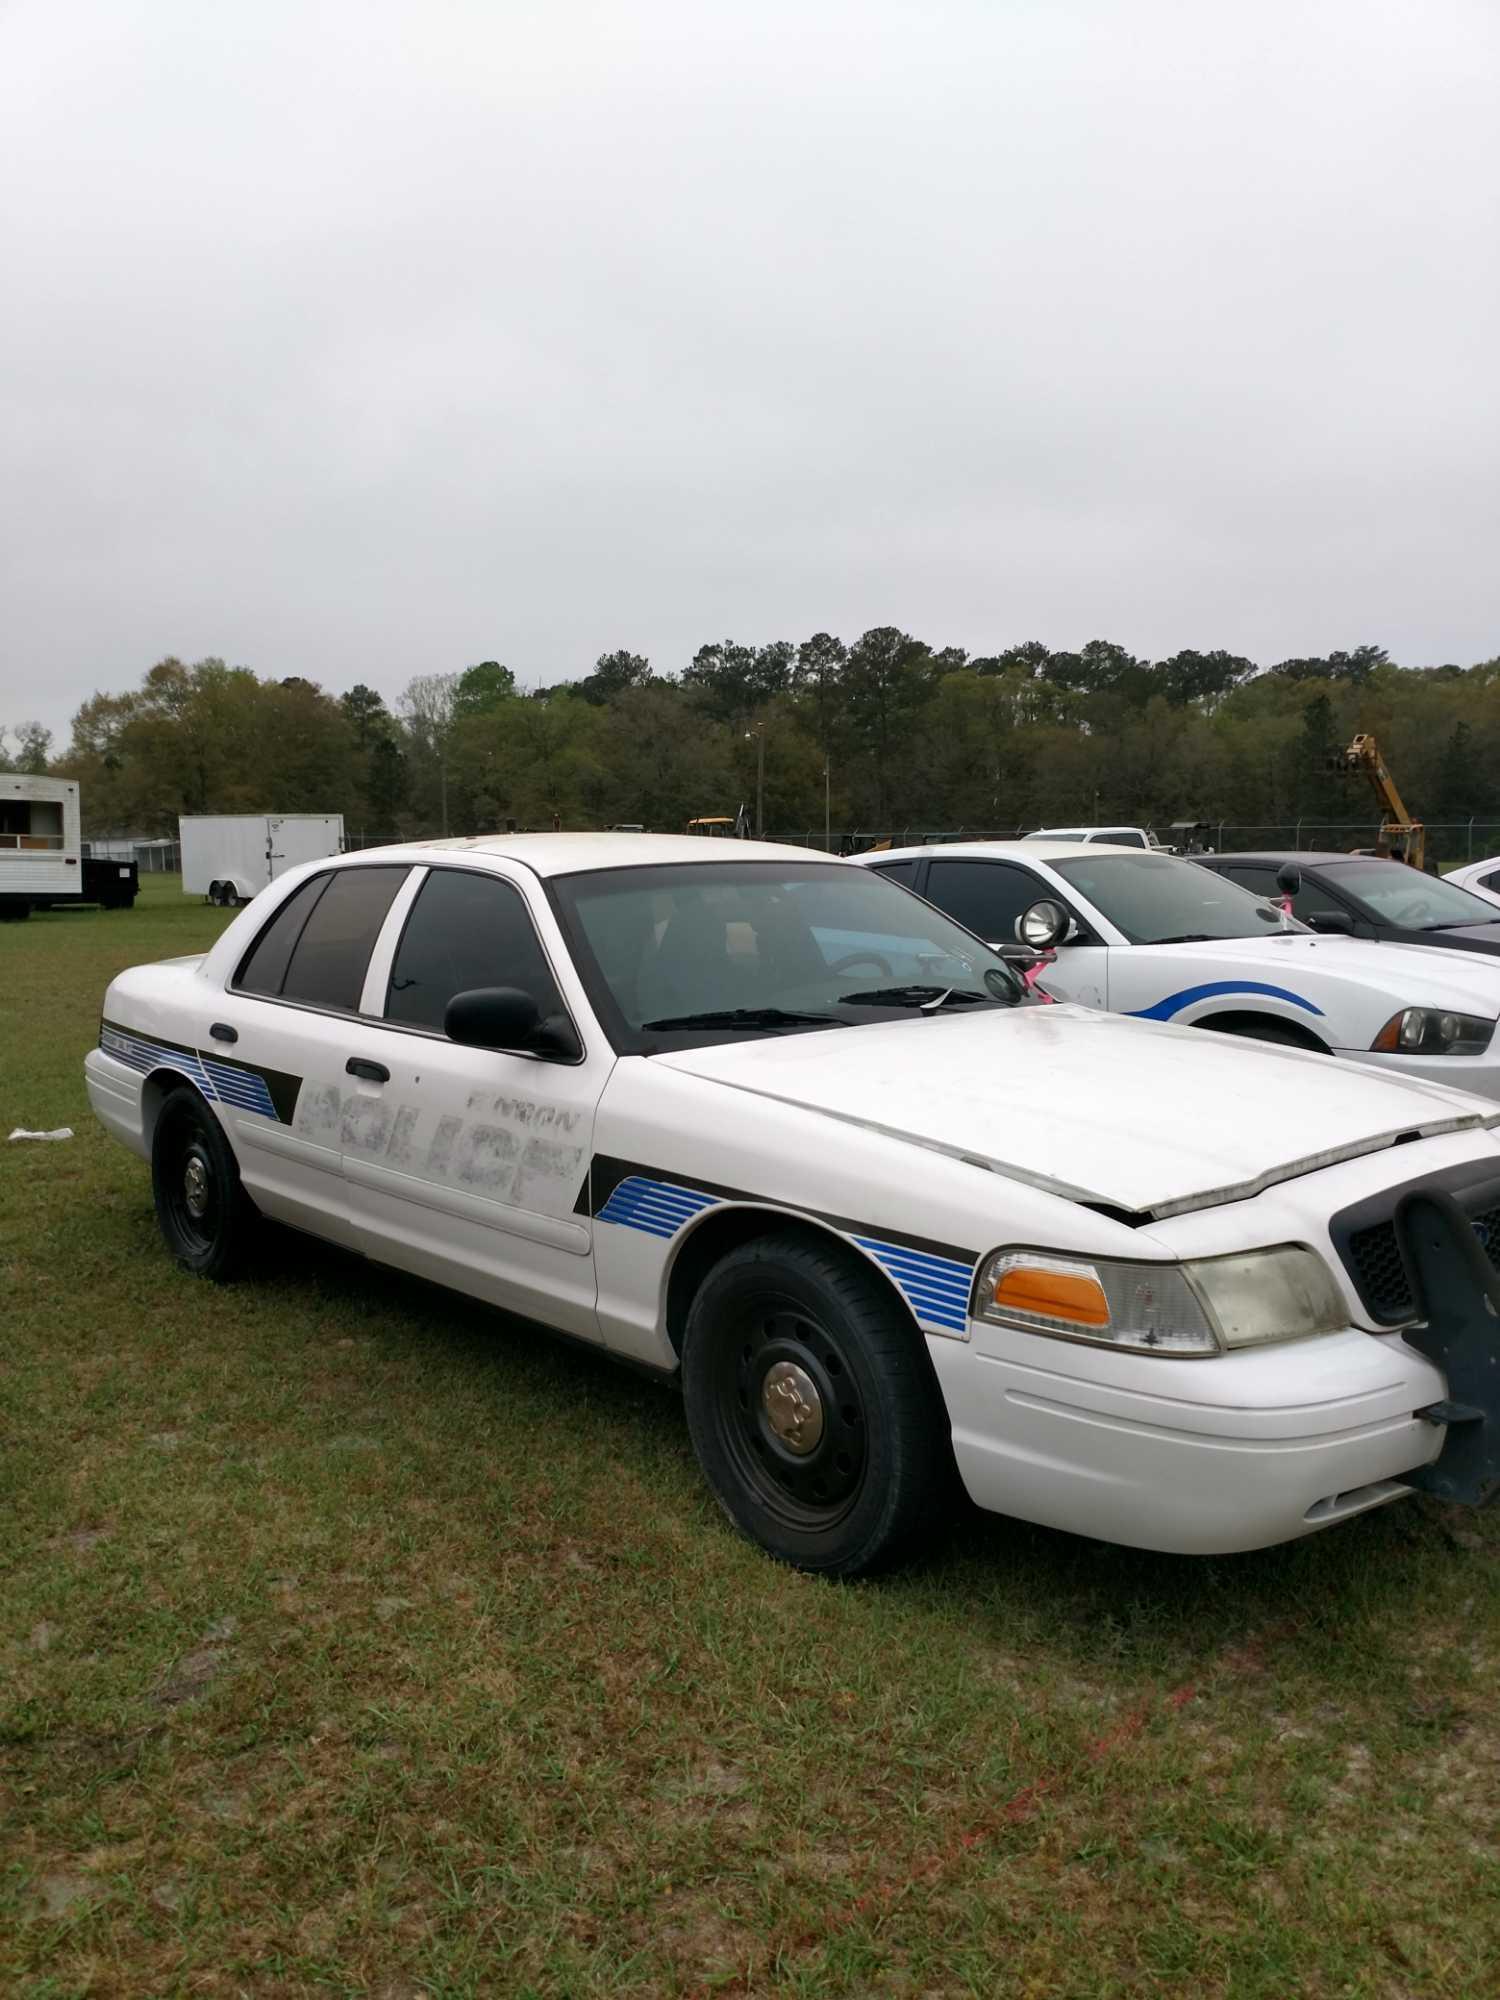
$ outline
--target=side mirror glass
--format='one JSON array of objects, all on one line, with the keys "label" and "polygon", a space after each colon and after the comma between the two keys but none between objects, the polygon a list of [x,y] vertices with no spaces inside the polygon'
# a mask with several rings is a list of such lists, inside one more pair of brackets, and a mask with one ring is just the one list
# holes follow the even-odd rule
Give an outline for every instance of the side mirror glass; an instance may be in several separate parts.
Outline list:
[{"label": "side mirror glass", "polygon": [[1018,941],[1034,950],[1050,949],[1063,941],[1070,929],[1070,919],[1068,913],[1060,903],[1050,900],[1040,900],[1027,908],[1016,921],[1015,934]]},{"label": "side mirror glass", "polygon": [[1276,879],[1278,889],[1283,896],[1294,897],[1299,893],[1302,883],[1300,868],[1296,863],[1287,862],[1278,867]]},{"label": "side mirror glass", "polygon": [[1332,935],[1352,935],[1354,928],[1353,918],[1348,912],[1326,910],[1312,913],[1305,919],[1315,932]]},{"label": "side mirror glass", "polygon": [[541,1023],[540,1010],[531,995],[516,987],[492,987],[466,990],[453,996],[445,1009],[444,1030],[449,1039],[462,1045],[495,1049],[519,1049],[529,1047]]}]

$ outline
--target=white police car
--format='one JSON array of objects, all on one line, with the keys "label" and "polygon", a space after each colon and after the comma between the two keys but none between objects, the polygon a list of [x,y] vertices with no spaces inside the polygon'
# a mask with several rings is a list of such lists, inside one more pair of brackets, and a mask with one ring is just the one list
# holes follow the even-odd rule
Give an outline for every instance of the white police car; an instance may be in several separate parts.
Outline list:
[{"label": "white police car", "polygon": [[1500,961],[1469,954],[1315,934],[1259,897],[1188,861],[1127,849],[1027,842],[959,843],[861,856],[862,863],[914,890],[988,941],[1058,942],[1042,983],[1054,997],[1129,1015],[1303,1048],[1500,1098],[1500,1046],[1494,1034],[1500,1007]]},{"label": "white police car", "polygon": [[1475,1235],[1500,1215],[1500,1150],[1490,1106],[1417,1081],[1031,1001],[1001,958],[928,905],[854,864],[759,844],[635,835],[541,835],[414,844],[302,865],[260,893],[203,956],[134,968],[112,981],[85,1075],[104,1126],[148,1160],[165,1242],[188,1270],[219,1278],[246,1264],[265,1216],[516,1311],[682,1380],[691,1437],[709,1483],[732,1519],[775,1554],[813,1570],[853,1575],[933,1537],[956,1501],[953,1473],[982,1507],[1130,1544],[1179,1551],[1245,1550],[1305,1534],[1424,1486],[1459,1500],[1487,1498],[1497,1395],[1469,1376],[1494,1360],[1495,1275]]}]

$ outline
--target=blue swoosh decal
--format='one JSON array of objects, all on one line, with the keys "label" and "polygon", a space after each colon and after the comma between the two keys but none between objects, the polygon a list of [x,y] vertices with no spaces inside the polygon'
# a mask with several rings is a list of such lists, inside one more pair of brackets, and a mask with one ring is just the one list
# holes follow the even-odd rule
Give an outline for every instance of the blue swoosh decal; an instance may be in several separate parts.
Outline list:
[{"label": "blue swoosh decal", "polygon": [[1168,996],[1149,1008],[1128,1011],[1131,1017],[1163,1021],[1171,1019],[1180,1010],[1200,1000],[1231,994],[1245,995],[1249,994],[1270,996],[1293,1004],[1314,1015],[1322,1016],[1323,1010],[1300,995],[1275,985],[1252,981],[1215,981],[1188,988]]}]

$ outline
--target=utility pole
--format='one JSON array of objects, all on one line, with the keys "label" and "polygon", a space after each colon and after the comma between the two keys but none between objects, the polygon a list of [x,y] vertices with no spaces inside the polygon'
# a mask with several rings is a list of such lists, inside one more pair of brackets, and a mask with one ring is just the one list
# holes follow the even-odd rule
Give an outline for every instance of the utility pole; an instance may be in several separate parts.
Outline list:
[{"label": "utility pole", "polygon": [[755,835],[757,839],[763,838],[763,827],[765,736],[765,726],[762,721],[755,729],[744,732],[747,741],[753,736],[757,743],[756,817],[755,822]]},{"label": "utility pole", "polygon": [[825,753],[825,853],[831,853],[830,783],[830,761]]}]

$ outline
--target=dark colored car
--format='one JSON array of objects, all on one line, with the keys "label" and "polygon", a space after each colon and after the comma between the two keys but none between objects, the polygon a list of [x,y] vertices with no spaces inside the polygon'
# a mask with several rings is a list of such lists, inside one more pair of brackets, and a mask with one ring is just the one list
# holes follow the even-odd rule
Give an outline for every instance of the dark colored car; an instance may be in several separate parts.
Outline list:
[{"label": "dark colored car", "polygon": [[1278,872],[1288,865],[1300,871],[1300,886],[1293,897],[1293,913],[1315,930],[1364,938],[1500,955],[1500,910],[1460,886],[1393,860],[1331,852],[1262,851],[1193,856],[1195,862],[1266,898],[1279,899]]}]

